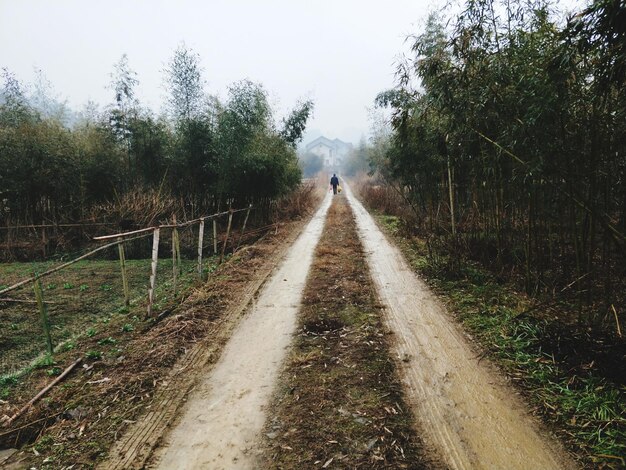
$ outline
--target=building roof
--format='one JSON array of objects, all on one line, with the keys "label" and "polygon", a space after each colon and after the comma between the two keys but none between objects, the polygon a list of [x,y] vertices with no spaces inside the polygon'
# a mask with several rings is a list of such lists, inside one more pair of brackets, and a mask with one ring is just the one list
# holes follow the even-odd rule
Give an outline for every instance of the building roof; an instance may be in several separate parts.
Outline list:
[{"label": "building roof", "polygon": [[306,150],[309,150],[316,146],[321,144],[334,149],[340,149],[338,148],[348,149],[352,148],[352,144],[344,142],[339,139],[332,140],[327,138],[323,136],[320,136],[312,141],[306,145]]}]

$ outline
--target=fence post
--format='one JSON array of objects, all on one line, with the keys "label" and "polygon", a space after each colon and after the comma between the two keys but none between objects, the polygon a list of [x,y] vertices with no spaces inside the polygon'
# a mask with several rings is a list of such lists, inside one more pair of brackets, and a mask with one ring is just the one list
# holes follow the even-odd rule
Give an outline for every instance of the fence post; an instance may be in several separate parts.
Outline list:
[{"label": "fence post", "polygon": [[198,275],[201,280],[202,278],[202,265],[203,249],[204,227],[204,222],[206,221],[202,217],[199,224],[198,247]]},{"label": "fence post", "polygon": [[152,314],[152,309],[154,298],[154,294],[156,279],[158,256],[159,241],[160,229],[156,227],[153,232],[153,239],[152,256],[151,267],[150,284],[148,294],[148,306],[146,318],[150,317]]},{"label": "fence post", "polygon": [[128,280],[125,259],[125,253],[123,237],[118,238],[119,242],[118,247],[119,256],[121,271],[122,280],[124,296],[124,304],[128,307],[130,303],[130,296]]},{"label": "fence post", "polygon": [[40,278],[37,277],[34,282],[34,289],[36,300],[40,314],[41,319],[44,332],[46,339],[48,356],[52,357],[53,351],[52,341],[51,337],[50,328],[50,324],[46,306],[44,302],[43,294],[43,290]]},{"label": "fence post", "polygon": [[217,253],[218,248],[217,245],[217,221],[215,217],[213,219],[213,251],[215,256]]},{"label": "fence post", "polygon": [[230,233],[232,223],[233,215],[232,207],[229,211],[229,215],[227,228],[226,235],[222,249],[219,261],[219,264],[221,264],[223,260],[225,253],[228,240]]},{"label": "fence post", "polygon": [[44,227],[42,227],[42,248],[43,258],[46,259],[47,259],[47,243],[46,228]]},{"label": "fence post", "polygon": [[178,232],[176,226],[176,216],[174,213],[173,218],[173,223],[174,227],[172,230],[172,259],[173,281],[173,285],[174,295],[176,295],[177,287],[178,265],[177,261],[178,259],[178,252],[179,248],[178,243]]},{"label": "fence post", "polygon": [[235,251],[237,251],[241,243],[242,239],[243,238],[246,226],[252,206],[250,203],[247,209],[240,236],[238,242],[236,246]]}]

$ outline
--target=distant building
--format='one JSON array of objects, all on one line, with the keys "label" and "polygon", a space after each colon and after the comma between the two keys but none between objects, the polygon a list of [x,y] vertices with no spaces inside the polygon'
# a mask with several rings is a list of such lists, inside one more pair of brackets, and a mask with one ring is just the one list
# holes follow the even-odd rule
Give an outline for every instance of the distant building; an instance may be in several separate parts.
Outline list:
[{"label": "distant building", "polygon": [[346,157],[353,147],[353,145],[342,141],[338,139],[331,140],[323,136],[321,136],[306,145],[306,151],[317,155],[323,159],[324,165],[326,168],[333,169],[340,167]]}]

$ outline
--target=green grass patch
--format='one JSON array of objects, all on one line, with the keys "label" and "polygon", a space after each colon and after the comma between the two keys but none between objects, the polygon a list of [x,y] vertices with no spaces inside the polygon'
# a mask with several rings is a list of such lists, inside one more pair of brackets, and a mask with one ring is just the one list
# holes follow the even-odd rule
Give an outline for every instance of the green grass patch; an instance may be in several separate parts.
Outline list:
[{"label": "green grass patch", "polygon": [[[80,261],[43,279],[44,297],[50,321],[53,346],[61,351],[75,343],[81,336],[92,337],[105,329],[114,316],[133,316],[144,318],[147,298],[147,286],[150,274],[150,259],[127,260],[127,269],[130,293],[130,306],[125,305],[118,259],[106,260],[97,259]],[[10,294],[27,302],[4,305],[0,319],[0,376],[18,372],[22,375],[35,366],[34,362],[46,351],[46,342],[37,305],[33,303],[34,297],[32,284],[28,284]],[[59,263],[50,261],[26,263],[0,263],[0,277],[5,285],[10,285],[30,276],[35,272],[44,272]],[[172,261],[167,257],[159,262],[155,295],[157,304],[154,311],[167,308],[174,297],[173,287],[170,281],[172,274]],[[196,260],[182,260],[182,272],[178,279],[177,287],[180,292],[197,282]],[[206,266],[213,266],[214,260],[208,257]],[[119,332],[126,320],[114,328]]]}]

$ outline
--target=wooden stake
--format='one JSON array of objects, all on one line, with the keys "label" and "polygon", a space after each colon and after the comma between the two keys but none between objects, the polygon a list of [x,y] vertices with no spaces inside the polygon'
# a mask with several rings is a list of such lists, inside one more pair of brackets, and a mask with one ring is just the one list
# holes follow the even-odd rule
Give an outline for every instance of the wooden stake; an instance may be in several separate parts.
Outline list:
[{"label": "wooden stake", "polygon": [[53,348],[50,330],[50,324],[46,305],[43,298],[43,291],[41,281],[38,277],[34,282],[34,290],[37,303],[39,310],[43,328],[46,340],[47,348],[47,352],[51,357],[53,353]]},{"label": "wooden stake", "polygon": [[23,407],[14,414],[4,423],[4,427],[10,426],[12,422],[20,416],[25,412],[38,400],[44,395],[53,387],[67,376],[82,360],[82,358],[79,358],[73,363],[64,370],[63,373],[56,378],[42,390]]},{"label": "wooden stake", "polygon": [[213,251],[216,256],[217,253],[217,249],[218,251],[217,244],[217,222],[216,218],[213,218]]},{"label": "wooden stake", "polygon": [[237,251],[241,243],[242,239],[243,238],[246,226],[249,216],[252,205],[251,203],[248,207],[243,224],[241,233],[239,239],[239,240],[234,251]]},{"label": "wooden stake", "polygon": [[120,236],[118,247],[121,271],[122,280],[124,296],[124,302],[125,306],[129,306],[130,300],[130,294],[126,268],[125,257],[125,253],[123,240]]},{"label": "wooden stake", "polygon": [[[173,285],[174,295],[176,295],[177,287],[177,278],[178,274],[177,263],[177,244],[178,232],[176,226],[172,230],[172,259],[173,281]],[[174,226],[176,223],[176,215],[174,214],[172,218]]]},{"label": "wooden stake", "polygon": [[451,222],[451,227],[452,235],[455,236],[456,234],[455,211],[454,210],[454,194],[452,176],[451,168],[450,163],[450,158],[448,155],[447,162],[448,183],[449,189],[450,212]]},{"label": "wooden stake", "polygon": [[44,259],[48,258],[47,257],[47,242],[46,229],[44,226],[42,229],[42,250]]},{"label": "wooden stake", "polygon": [[151,317],[152,313],[152,309],[154,298],[154,293],[156,280],[158,257],[159,241],[160,229],[156,228],[153,232],[153,239],[152,256],[151,269],[150,284],[148,294],[148,306],[146,318]]},{"label": "wooden stake", "polygon": [[198,275],[201,280],[202,278],[202,265],[203,249],[204,227],[204,220],[202,217],[199,224],[198,247]]},{"label": "wooden stake", "polygon": [[228,223],[227,228],[226,235],[222,249],[219,261],[219,264],[221,264],[225,255],[225,253],[232,224],[233,213],[232,210],[229,213]]}]

